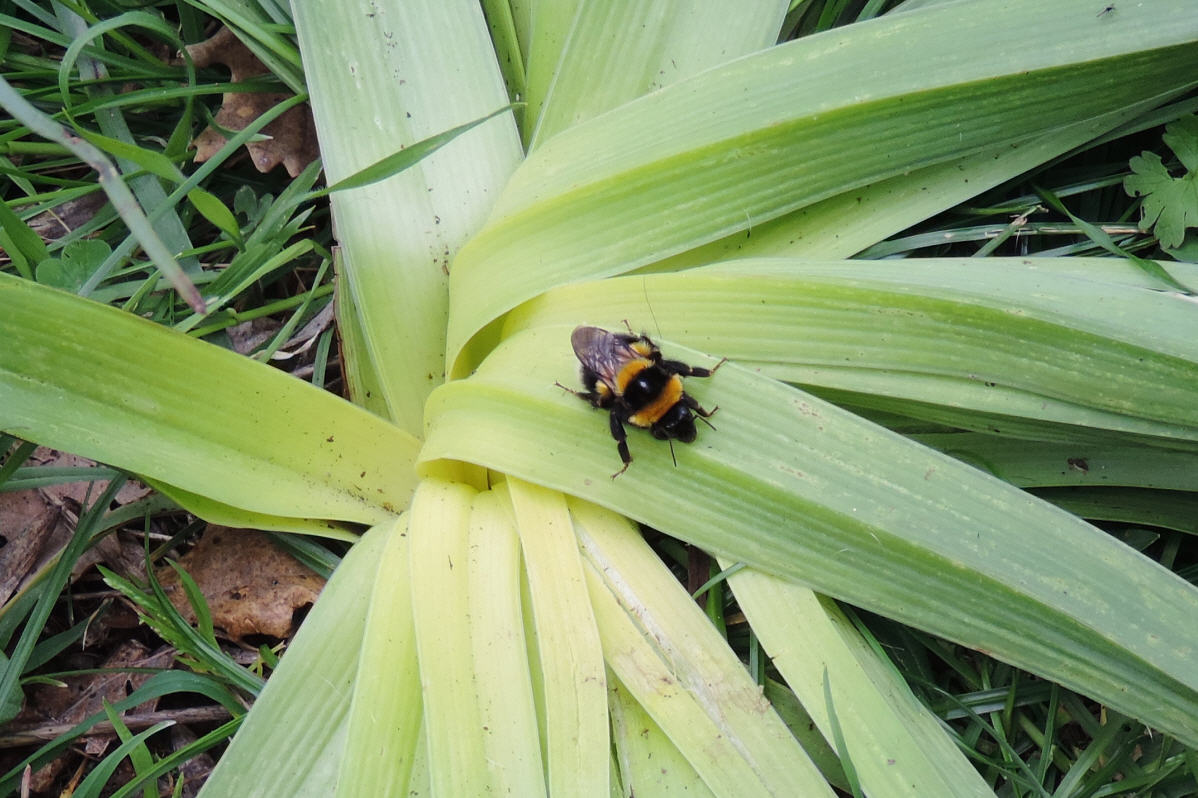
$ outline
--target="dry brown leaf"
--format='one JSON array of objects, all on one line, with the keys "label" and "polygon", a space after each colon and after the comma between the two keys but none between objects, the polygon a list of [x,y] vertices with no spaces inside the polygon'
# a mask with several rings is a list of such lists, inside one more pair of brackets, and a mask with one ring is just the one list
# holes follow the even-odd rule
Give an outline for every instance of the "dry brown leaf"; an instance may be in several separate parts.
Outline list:
[{"label": "dry brown leaf", "polygon": [[278,331],[282,327],[282,323],[273,317],[263,317],[254,319],[234,325],[226,329],[233,350],[243,355],[248,355],[266,344]]},{"label": "dry brown leaf", "polygon": [[[104,700],[114,703],[123,699],[150,679],[153,673],[93,673],[77,676],[67,676],[62,679],[63,687],[45,684],[36,685],[29,690],[27,703],[22,712],[6,730],[11,732],[30,729],[46,724],[73,726],[92,714],[102,711]],[[108,669],[125,669],[138,668],[167,669],[174,663],[174,649],[164,648],[152,653],[136,641],[126,641],[99,666]],[[47,791],[69,761],[63,756],[59,756],[34,773],[34,790]],[[88,757],[100,756],[116,736],[109,732],[105,734],[85,737],[85,751]],[[156,706],[156,700],[141,705],[140,710],[150,710]]]},{"label": "dry brown leaf", "polygon": [[[65,688],[42,683],[31,688],[27,709],[37,714],[29,716],[23,712],[17,722],[36,720],[47,722],[76,724],[92,713],[101,711],[103,699],[112,702],[123,700],[133,690],[145,683],[154,674],[148,673],[90,673],[77,676],[64,677]],[[128,640],[123,642],[97,667],[107,669],[152,668],[165,669],[173,664],[175,651],[165,647],[153,653],[137,641]],[[155,702],[147,702],[141,709],[154,709]]]},{"label": "dry brown leaf", "polygon": [[[0,604],[8,600],[28,579],[46,566],[66,544],[72,533],[80,506],[88,494],[89,485],[85,482],[71,482],[31,490],[0,494]],[[143,556],[138,545],[126,541],[121,548],[116,541],[106,538],[99,545],[83,555],[73,575],[77,577],[86,567],[98,561],[109,563],[120,573],[138,574]],[[27,462],[33,466],[90,467],[97,465],[93,461],[47,448],[37,448]],[[115,501],[123,505],[143,497],[150,491],[140,483],[128,482],[118,491]],[[107,481],[97,481],[89,490],[93,500],[107,488]]]},{"label": "dry brown leaf", "polygon": [[[287,111],[264,128],[262,133],[272,138],[268,140],[247,143],[246,147],[256,168],[264,174],[282,162],[290,177],[295,177],[319,155],[316,133],[309,106],[303,104]],[[198,68],[220,63],[229,68],[232,83],[269,73],[269,69],[227,28],[222,28],[213,37],[186,48]],[[268,110],[290,96],[284,93],[259,93],[240,92],[223,94],[223,104],[215,116],[216,125],[229,130],[240,131]],[[209,126],[192,142],[196,149],[195,161],[202,162],[213,156],[228,140],[216,130]]]},{"label": "dry brown leaf", "polygon": [[5,603],[34,569],[43,552],[53,551],[63,545],[65,535],[58,536],[62,539],[55,547],[52,542],[59,515],[58,509],[35,491],[21,491],[9,493],[0,493],[0,604]]},{"label": "dry brown leaf", "polygon": [[[180,559],[179,564],[196,582],[208,603],[214,626],[230,639],[241,642],[249,635],[263,635],[283,639],[294,633],[294,617],[297,610],[314,603],[324,583],[323,579],[276,546],[264,533],[210,525],[194,548]],[[194,621],[194,615],[173,569],[167,566],[159,571],[159,578],[175,606],[190,621]]]},{"label": "dry brown leaf", "polygon": [[46,241],[58,240],[92,220],[95,216],[108,202],[106,193],[99,190],[64,202],[31,218],[27,224]]},{"label": "dry brown leaf", "polygon": [[[215,760],[209,753],[201,753],[186,760],[179,768],[179,776],[184,782],[179,798],[194,798],[215,766]],[[171,751],[175,752],[195,742],[198,736],[185,725],[175,725],[170,730]]]}]

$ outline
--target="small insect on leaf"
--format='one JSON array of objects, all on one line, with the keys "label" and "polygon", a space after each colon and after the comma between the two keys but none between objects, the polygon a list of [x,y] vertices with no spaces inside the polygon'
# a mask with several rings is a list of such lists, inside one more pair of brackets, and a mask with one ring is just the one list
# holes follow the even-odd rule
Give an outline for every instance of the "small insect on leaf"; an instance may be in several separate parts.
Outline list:
[{"label": "small insect on leaf", "polygon": [[669,442],[673,453],[672,440],[689,443],[696,439],[696,417],[712,426],[707,420],[719,407],[706,410],[683,390],[683,377],[709,377],[724,363],[724,359],[711,369],[693,367],[681,362],[664,359],[657,345],[645,335],[614,333],[596,327],[580,326],[572,332],[571,341],[574,352],[580,362],[583,392],[561,386],[596,408],[609,411],[610,430],[624,466],[612,475],[613,479],[627,470],[632,461],[626,438],[625,423],[648,430],[655,438]]}]

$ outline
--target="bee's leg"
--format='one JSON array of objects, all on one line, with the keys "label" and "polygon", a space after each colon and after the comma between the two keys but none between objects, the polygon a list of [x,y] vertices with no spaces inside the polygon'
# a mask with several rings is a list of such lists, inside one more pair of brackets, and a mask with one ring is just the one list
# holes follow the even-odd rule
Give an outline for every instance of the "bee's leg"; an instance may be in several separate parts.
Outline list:
[{"label": "bee's leg", "polygon": [[685,377],[690,376],[702,378],[711,377],[727,360],[727,358],[723,358],[713,367],[709,369],[700,367],[693,367],[679,361],[665,360],[661,361],[660,365],[672,372]]},{"label": "bee's leg", "polygon": [[697,417],[713,429],[715,429],[713,425],[707,420],[719,410],[718,406],[714,407],[709,411],[703,408],[694,398],[689,395],[684,393],[681,400],[690,408]]},{"label": "bee's leg", "polygon": [[597,406],[600,399],[601,398],[598,393],[590,391],[579,391],[563,385],[559,382],[554,382],[555,386],[560,388],[565,391],[590,403]]},{"label": "bee's leg", "polygon": [[617,413],[614,410],[610,415],[610,428],[612,436],[616,441],[618,451],[623,463],[623,467],[611,476],[614,479],[626,471],[632,462],[632,458],[629,451],[626,439],[626,433],[622,421]]}]

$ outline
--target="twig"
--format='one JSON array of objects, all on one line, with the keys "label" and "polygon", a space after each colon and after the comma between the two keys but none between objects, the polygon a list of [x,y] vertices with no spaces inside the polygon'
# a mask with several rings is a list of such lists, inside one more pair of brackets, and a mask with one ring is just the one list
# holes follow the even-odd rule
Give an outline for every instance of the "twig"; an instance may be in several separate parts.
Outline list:
[{"label": "twig", "polygon": [[[223,706],[216,705],[125,715],[122,720],[130,730],[139,731],[164,721],[173,721],[178,724],[203,723],[219,723],[232,718],[230,712]],[[53,740],[75,728],[77,724],[67,723],[57,723],[36,726],[20,730],[9,730],[0,736],[0,749],[34,745]],[[115,734],[111,721],[103,721],[97,723],[81,736],[86,737]]]}]

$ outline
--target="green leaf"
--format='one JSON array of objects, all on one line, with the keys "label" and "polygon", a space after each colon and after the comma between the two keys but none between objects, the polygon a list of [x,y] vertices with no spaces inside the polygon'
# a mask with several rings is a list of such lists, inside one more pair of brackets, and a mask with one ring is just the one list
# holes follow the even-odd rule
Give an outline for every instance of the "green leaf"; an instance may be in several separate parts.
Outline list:
[{"label": "green leaf", "polygon": [[1118,110],[1057,129],[1019,144],[988,147],[942,164],[919,168],[821,201],[646,267],[653,271],[673,271],[739,257],[798,256],[816,258],[850,257],[896,233],[1054,158],[1139,115],[1158,103],[1154,97]]},{"label": "green leaf", "polygon": [[579,501],[570,506],[586,569],[587,582],[607,665],[660,726],[716,795],[757,796],[832,796],[833,791],[774,711],[762,700],[761,691],[734,652],[629,520]]},{"label": "green leaf", "polygon": [[[453,300],[448,346],[452,375],[463,375],[495,340],[487,325],[523,301],[556,285],[625,273],[871,183],[1003,145],[1016,146],[1059,129],[1143,102],[1145,85],[1156,85],[1163,96],[1189,88],[1198,69],[1195,18],[1185,0],[1169,0],[1127,8],[1116,30],[1095,19],[1086,0],[1011,0],[1001,3],[956,2],[879,18],[776,46],[711,69],[567,129],[531,153],[506,186],[486,227],[463,247],[449,276]],[[1128,81],[1108,81],[1113,72]]]},{"label": "green leaf", "polygon": [[476,491],[466,485],[430,479],[423,481],[413,500],[409,525],[411,553],[409,578],[422,689],[424,698],[430,774],[435,795],[483,795],[490,792],[491,778],[485,739],[488,735],[476,680],[479,675],[471,655],[471,614],[469,605],[468,542],[471,507]]},{"label": "green leaf", "polygon": [[[210,633],[205,636],[203,627],[198,631],[188,623],[170,601],[151,571],[147,573],[151,590],[144,590],[130,580],[116,574],[103,566],[98,566],[106,584],[122,593],[136,605],[140,619],[149,626],[162,638],[178,650],[182,659],[190,664],[193,669],[220,675],[228,684],[233,685],[251,695],[256,695],[262,688],[263,680],[240,665],[221,649]],[[196,587],[195,592],[202,602],[203,598]]]},{"label": "green leaf", "polygon": [[271,368],[120,311],[0,273],[0,383],[0,430],[140,473],[225,504],[268,515],[302,518],[331,518],[361,522],[388,519],[405,506],[416,481],[410,467],[418,447],[415,440],[386,422],[329,394]]},{"label": "green leaf", "polygon": [[1021,487],[1096,486],[1115,486],[1198,492],[1198,470],[1194,469],[1195,454],[1190,451],[1175,451],[1138,445],[1090,444],[1078,441],[1036,441],[969,432],[914,434],[911,438]]},{"label": "green leaf", "polygon": [[[634,462],[623,478],[609,479],[617,459],[606,419],[553,384],[570,381],[577,365],[568,347],[569,327],[541,327],[507,338],[470,379],[444,385],[430,400],[428,437],[421,457],[465,460],[583,497],[727,558],[976,648],[1074,688],[1193,744],[1198,740],[1198,668],[1191,654],[1198,646],[1198,631],[1186,620],[1198,612],[1198,589],[1095,528],[1011,486],[803,393],[729,362],[709,381],[692,380],[687,387],[702,405],[720,407],[715,430],[703,429],[694,445],[675,445],[676,469],[667,447],[636,430],[629,434]],[[667,356],[702,365],[715,363],[692,351],[664,345]]]},{"label": "green leaf", "polygon": [[859,779],[869,795],[908,795],[914,798],[937,795],[947,798],[994,796],[938,718],[919,702],[888,660],[870,647],[833,601],[805,588],[751,569],[740,569],[728,581],[760,642],[827,740],[833,741],[857,795]]},{"label": "green leaf", "polygon": [[1198,534],[1198,493],[1189,493],[1129,488],[1058,487],[1037,489],[1032,491],[1038,496],[1079,516],[1096,520],[1140,524]]},{"label": "green leaf", "polygon": [[1143,197],[1141,228],[1152,228],[1163,247],[1170,248],[1180,247],[1187,228],[1198,227],[1198,115],[1191,115],[1166,126],[1165,140],[1178,156],[1187,172],[1179,177],[1172,176],[1157,154],[1146,151],[1130,160],[1129,164],[1133,174],[1124,179],[1124,186],[1128,194]]},{"label": "green leaf", "polygon": [[[27,262],[35,264],[45,260],[49,255],[46,245],[34,231],[14,213],[7,202],[0,200],[0,225],[20,252]],[[15,254],[10,252],[10,257]]]},{"label": "green leaf", "polygon": [[[649,14],[637,0],[609,0],[605,3],[579,3],[564,43],[540,33],[540,18],[534,30],[534,58],[543,47],[551,50],[558,60],[552,71],[537,71],[532,77],[551,80],[547,85],[529,85],[529,99],[544,93],[544,103],[525,137],[530,140],[530,151],[567,128],[645,94],[710,68],[775,44],[786,5],[785,0],[740,0],[733,15],[720,5],[658,0]],[[604,76],[601,81],[594,80],[597,73]]]},{"label": "green leaf", "polygon": [[[390,419],[414,436],[422,433],[424,400],[445,375],[445,327],[449,263],[464,241],[479,228],[522,154],[511,114],[503,114],[460,136],[410,169],[381,182],[331,194],[346,279],[340,290],[351,293]],[[349,16],[340,0],[315,0],[294,5],[295,18],[327,180],[334,184],[416,143],[484,116],[509,103],[479,4],[462,0],[411,0],[388,3],[386,12]],[[344,68],[346,53],[370,53],[373,57],[356,59],[352,70]]]},{"label": "green leaf", "polygon": [[[369,603],[369,612],[358,648],[360,653],[347,722],[346,752],[337,785],[337,796],[376,796],[380,798],[405,794],[415,761],[424,715],[412,612],[412,594],[408,580],[403,576],[409,571],[411,559],[407,516],[402,516],[371,535],[383,541],[378,557],[378,574]],[[256,742],[251,738],[243,744],[251,748]],[[371,756],[354,754],[370,750]]]},{"label": "green leaf", "polygon": [[513,105],[506,105],[482,117],[421,140],[374,163],[322,190],[310,193],[310,198],[316,198],[334,192],[367,186],[382,181],[411,167],[461,135],[487,121],[512,109]]},{"label": "green leaf", "polygon": [[97,239],[83,239],[70,242],[64,247],[60,258],[48,258],[38,264],[35,271],[36,279],[41,284],[73,293],[77,293],[86,281],[111,253],[111,249],[105,241]]},{"label": "green leaf", "polygon": [[[345,750],[350,712],[356,699],[353,687],[362,654],[364,631],[369,618],[376,610],[371,601],[378,578],[394,580],[394,574],[380,574],[384,549],[393,523],[369,531],[359,544],[353,547],[335,572],[263,690],[247,719],[200,792],[200,796],[290,795],[335,796]],[[386,615],[390,609],[381,606],[378,610]]]},{"label": "green leaf", "polygon": [[229,237],[233,242],[242,247],[243,241],[240,228],[234,215],[220,199],[205,190],[197,188],[188,192],[187,197],[193,206],[210,222]]},{"label": "green leaf", "polygon": [[542,694],[548,794],[585,794],[588,787],[597,790],[608,782],[610,741],[604,660],[594,613],[587,593],[585,573],[565,499],[560,493],[510,478],[508,485],[521,539],[537,653],[538,692]]},{"label": "green leaf", "polygon": [[107,136],[82,129],[78,134],[101,150],[120,160],[128,161],[150,173],[173,184],[183,183],[185,177],[174,162],[161,153]]},{"label": "green leaf", "polygon": [[147,485],[164,494],[180,506],[211,523],[228,527],[287,532],[298,534],[313,535],[352,542],[357,541],[360,536],[359,527],[353,524],[318,518],[305,518],[258,513],[225,504],[142,474],[141,478]]},{"label": "green leaf", "polygon": [[1162,137],[1164,141],[1174,152],[1184,167],[1191,173],[1198,172],[1198,115],[1191,114],[1166,125],[1165,131]]},{"label": "green leaf", "polygon": [[174,721],[161,721],[124,741],[121,745],[106,755],[87,775],[72,793],[81,798],[97,798],[107,782],[125,756],[133,757],[139,749],[143,750],[147,739],[162,730],[174,725]]},{"label": "green leaf", "polygon": [[[1198,412],[1192,389],[1198,378],[1198,310],[1189,297],[1159,290],[1159,283],[1121,259],[1080,259],[907,259],[899,261],[809,261],[797,259],[744,260],[676,274],[633,276],[563,287],[545,294],[510,314],[504,334],[531,326],[587,322],[616,329],[627,318],[635,327],[682,339],[774,377],[910,416],[1027,437],[1135,441],[1192,450],[1198,446]],[[1169,267],[1182,279],[1198,285],[1198,267],[1175,263]]]},{"label": "green leaf", "polygon": [[172,560],[168,560],[168,564],[177,574],[191,608],[196,617],[196,627],[201,637],[214,648],[220,646],[215,637],[211,613],[202,590],[186,570],[178,563]]}]

